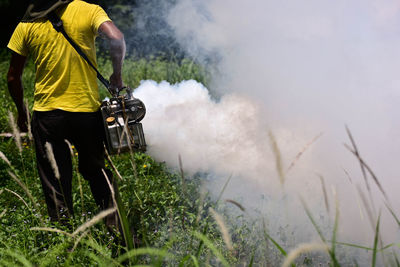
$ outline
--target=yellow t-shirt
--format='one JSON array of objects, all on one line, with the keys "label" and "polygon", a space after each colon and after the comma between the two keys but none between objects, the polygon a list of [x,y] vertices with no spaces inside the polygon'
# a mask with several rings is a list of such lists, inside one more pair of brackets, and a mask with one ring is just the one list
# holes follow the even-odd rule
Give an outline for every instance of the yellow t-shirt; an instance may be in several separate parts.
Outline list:
[{"label": "yellow t-shirt", "polygon": [[[36,68],[34,103],[33,111],[47,111],[58,109],[74,112],[93,112],[99,109],[100,104],[96,73],[88,64],[75,50],[62,34],[56,31],[48,19],[43,19],[33,22],[22,22],[18,24],[8,44],[8,48],[23,56],[32,55]],[[110,19],[100,6],[78,0],[74,0],[67,6],[57,12],[62,21],[66,32],[88,57],[97,68],[96,58],[95,39],[98,33],[99,26]]]}]

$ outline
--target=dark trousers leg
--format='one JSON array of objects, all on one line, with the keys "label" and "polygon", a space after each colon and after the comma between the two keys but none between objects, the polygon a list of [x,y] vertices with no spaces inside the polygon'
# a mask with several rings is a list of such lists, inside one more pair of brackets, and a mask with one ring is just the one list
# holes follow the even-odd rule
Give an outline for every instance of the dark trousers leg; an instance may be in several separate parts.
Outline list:
[{"label": "dark trousers leg", "polygon": [[[68,219],[73,213],[71,193],[72,165],[69,148],[65,140],[65,131],[63,121],[63,115],[56,112],[34,112],[32,123],[32,131],[35,141],[37,165],[38,170],[42,185],[50,219],[54,221],[59,221],[63,218]],[[50,145],[54,155],[49,157],[47,152],[46,143]],[[51,163],[53,156],[60,176],[56,176],[56,172]]]},{"label": "dark trousers leg", "polygon": [[[71,140],[74,144],[78,152],[79,164],[79,170],[83,177],[88,181],[94,198],[97,204],[101,209],[105,209],[109,207],[109,205],[111,194],[109,184],[106,179],[109,179],[110,184],[112,184],[112,175],[111,171],[105,169],[104,156],[104,146],[103,142],[104,138],[104,131],[100,112],[94,113],[84,113],[72,114],[73,128],[74,129],[71,135]],[[74,118],[75,115],[79,118]]]},{"label": "dark trousers leg", "polygon": [[[71,191],[72,175],[72,165],[69,146],[65,141],[66,139],[76,146],[78,152],[79,162],[79,170],[83,176],[89,183],[92,193],[97,204],[102,209],[109,208],[111,192],[103,171],[104,170],[112,184],[112,174],[109,170],[105,170],[104,159],[103,133],[102,122],[100,112],[87,113],[77,112],[67,112],[59,110],[45,112],[34,112],[32,123],[32,131],[34,136],[36,149],[38,169],[42,184],[50,219],[57,220],[64,216],[73,215]],[[46,143],[51,144],[54,153],[54,157],[60,174],[59,178],[56,176],[46,152]]]}]

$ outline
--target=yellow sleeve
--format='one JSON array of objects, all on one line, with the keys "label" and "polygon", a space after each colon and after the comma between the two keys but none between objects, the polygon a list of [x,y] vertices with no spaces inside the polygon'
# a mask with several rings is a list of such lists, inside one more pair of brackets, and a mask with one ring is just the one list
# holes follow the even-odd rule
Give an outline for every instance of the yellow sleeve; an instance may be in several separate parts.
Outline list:
[{"label": "yellow sleeve", "polygon": [[26,31],[27,23],[24,23],[20,22],[17,26],[12,35],[7,47],[18,54],[23,56],[27,56],[29,52],[28,49],[26,42]]},{"label": "yellow sleeve", "polygon": [[96,36],[98,33],[98,29],[102,23],[106,22],[107,21],[111,21],[111,20],[106,13],[100,6],[96,5],[93,13],[92,22],[92,29]]}]

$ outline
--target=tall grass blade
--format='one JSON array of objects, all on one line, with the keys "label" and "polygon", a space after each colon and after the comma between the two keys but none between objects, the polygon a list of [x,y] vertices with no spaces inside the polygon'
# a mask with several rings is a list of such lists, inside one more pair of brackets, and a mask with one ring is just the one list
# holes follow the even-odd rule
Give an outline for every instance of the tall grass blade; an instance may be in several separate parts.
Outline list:
[{"label": "tall grass blade", "polygon": [[252,267],[254,262],[255,254],[255,248],[252,253],[252,255],[250,259],[250,261],[248,267]]},{"label": "tall grass blade", "polygon": [[21,266],[29,267],[33,267],[33,264],[22,255],[16,252],[17,251],[9,250],[5,250],[7,251],[3,251],[3,253],[15,259],[23,265]]},{"label": "tall grass blade", "polygon": [[221,253],[208,238],[204,235],[198,232],[193,232],[193,235],[204,243],[213,253],[218,259],[220,261],[222,265],[227,267],[230,266],[226,260]]},{"label": "tall grass blade", "polygon": [[[198,267],[199,267],[199,264],[197,258],[193,255],[188,255],[184,257],[179,264],[179,267],[184,267],[186,262],[189,260],[191,260],[193,262],[193,266]],[[191,266],[190,264],[189,266]]]},{"label": "tall grass blade", "polygon": [[[304,200],[301,197],[301,201],[305,210],[307,215],[312,223],[314,227],[318,233],[321,239],[325,245],[325,247],[327,242],[321,230],[314,219]],[[333,262],[333,266],[340,266],[340,265],[336,258],[335,251],[331,249],[328,249],[328,252]],[[332,239],[336,240],[336,236]],[[332,243],[335,243],[337,241],[332,241]],[[336,230],[333,231],[336,232]],[[337,234],[335,233],[334,233],[335,235]],[[336,225],[335,227],[337,227]]]},{"label": "tall grass blade", "polygon": [[113,181],[113,186],[110,182],[110,180],[105,171],[103,169],[103,173],[109,186],[114,204],[116,207],[117,212],[119,217],[122,229],[124,239],[128,250],[130,250],[134,249],[133,237],[130,230],[128,221],[126,213],[118,188],[116,181]]},{"label": "tall grass blade", "polygon": [[191,257],[193,264],[195,267],[199,267],[199,264],[197,258],[195,256],[191,255]]},{"label": "tall grass blade", "polygon": [[379,238],[380,214],[379,214],[376,226],[374,241],[373,251],[372,262],[372,267],[375,267],[376,265],[376,259],[378,250],[377,249]]},{"label": "tall grass blade", "polygon": [[322,175],[318,175],[320,179],[321,183],[322,191],[323,193],[325,206],[328,214],[329,214],[330,210],[328,197],[325,183],[324,179]]},{"label": "tall grass blade", "polygon": [[[346,124],[345,127],[345,128],[349,138],[353,147],[353,151],[351,148],[350,151],[352,151],[358,159],[359,155],[360,156],[357,146],[352,135],[350,130]],[[366,186],[368,190],[369,192],[370,190],[370,188],[366,173],[365,169],[362,163],[360,161],[360,166],[363,176]]]},{"label": "tall grass blade", "polygon": [[[196,252],[196,258],[199,258],[202,249],[204,244],[203,240],[200,240],[200,242],[198,248]],[[204,235],[205,236],[208,230],[209,225],[208,221],[207,221],[202,233],[202,235]],[[194,234],[193,236],[195,236]]]},{"label": "tall grass blade", "polygon": [[387,202],[385,202],[385,205],[391,214],[394,218],[399,227],[400,227],[400,221],[398,217],[396,215],[393,210]]},{"label": "tall grass blade", "polygon": [[385,199],[388,201],[388,199],[387,195],[377,177],[373,171],[365,162],[357,153],[347,146],[346,147],[347,149],[356,156],[360,163],[361,164],[362,164],[371,176],[373,179],[378,188],[381,192]]},{"label": "tall grass blade", "polygon": [[346,124],[346,131],[348,135],[351,142],[353,148],[352,148],[346,144],[344,144],[345,147],[352,153],[353,153],[359,162],[362,173],[364,180],[368,193],[369,199],[372,207],[372,211],[375,216],[376,213],[375,206],[372,195],[370,186],[368,180],[366,172],[366,167],[369,167],[365,165],[362,159],[356,144],[352,135],[349,129]]},{"label": "tall grass blade", "polygon": [[350,175],[346,169],[342,168],[346,176],[349,180],[351,184],[353,184],[352,179]]},{"label": "tall grass blade", "polygon": [[[355,244],[348,243],[344,242],[335,242],[338,244],[351,247],[357,248],[369,251],[373,251],[375,249],[368,247]],[[396,245],[395,243],[392,243],[385,246],[380,249],[376,250],[379,252],[381,252],[387,249]],[[399,245],[398,243],[397,245]]]},{"label": "tall grass blade", "polygon": [[[263,218],[263,229],[265,240],[268,242],[269,239],[280,252],[282,255],[286,257],[287,256],[287,252],[283,249],[283,247],[279,245],[279,243],[275,240],[267,233],[266,228],[265,222]],[[290,265],[293,267],[295,267],[295,265],[293,264]]]},{"label": "tall grass blade", "polygon": [[226,189],[226,188],[230,181],[232,177],[232,173],[228,178],[223,187],[216,201],[216,204],[218,204],[222,196]]},{"label": "tall grass blade", "polygon": [[323,242],[326,243],[326,240],[321,230],[314,219],[308,207],[305,202],[301,197],[300,199],[301,201],[304,209],[307,215],[317,232]]},{"label": "tall grass blade", "polygon": [[109,252],[108,249],[98,243],[93,237],[89,236],[89,239],[88,239],[83,242],[89,247],[93,249],[93,250],[88,251],[86,255],[90,257],[95,260],[98,264],[99,266],[103,266],[107,267],[112,266],[120,266],[119,262],[115,259],[109,256]]},{"label": "tall grass blade", "polygon": [[122,231],[123,229],[123,234],[128,250],[130,250],[134,249],[133,237],[130,229],[128,220],[126,212],[119,192],[118,187],[115,180],[114,190],[115,192],[115,199],[119,217],[121,221]]},{"label": "tall grass blade", "polygon": [[393,253],[394,258],[396,265],[396,267],[400,267],[400,263],[395,253]]},{"label": "tall grass blade", "polygon": [[273,239],[265,230],[264,228],[264,235],[266,238],[266,239],[271,241],[274,245],[280,252],[283,256],[287,256],[287,252],[280,246],[278,242]]},{"label": "tall grass blade", "polygon": [[189,260],[192,255],[186,255],[180,262],[178,266],[179,267],[184,267],[186,262]]},{"label": "tall grass blade", "polygon": [[123,178],[114,164],[105,146],[104,149],[106,157],[107,160],[110,165],[115,173],[116,173],[117,177],[121,180],[123,180]]},{"label": "tall grass blade", "polygon": [[360,245],[354,244],[343,242],[338,242],[337,240],[336,244],[343,245],[343,246],[347,246],[360,249],[371,251],[374,249],[372,248]]},{"label": "tall grass blade", "polygon": [[91,265],[93,265],[101,267],[106,267],[110,265],[109,263],[105,262],[105,258],[98,255],[97,256],[94,252],[90,251],[84,251],[84,254],[89,258],[92,260]]},{"label": "tall grass blade", "polygon": [[186,194],[186,186],[185,177],[184,173],[182,160],[181,155],[178,155],[178,159],[180,172],[181,177],[182,189],[183,195],[185,198]]},{"label": "tall grass blade", "polygon": [[331,249],[331,253],[335,258],[336,240],[338,227],[339,221],[339,201],[335,190],[334,194],[335,198],[335,216],[333,232],[332,236]]}]

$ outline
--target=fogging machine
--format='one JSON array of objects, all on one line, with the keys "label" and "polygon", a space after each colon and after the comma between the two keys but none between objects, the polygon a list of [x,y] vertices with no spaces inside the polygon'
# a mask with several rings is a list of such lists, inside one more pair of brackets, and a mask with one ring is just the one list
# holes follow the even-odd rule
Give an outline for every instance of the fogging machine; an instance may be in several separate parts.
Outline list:
[{"label": "fogging machine", "polygon": [[111,99],[103,101],[101,106],[101,110],[105,132],[107,150],[111,154],[117,154],[131,150],[138,151],[146,151],[146,144],[142,124],[139,122],[145,117],[146,109],[142,101],[134,97],[133,97],[131,88],[123,88],[127,90],[124,95],[120,96],[119,93],[113,95]]}]

